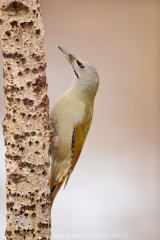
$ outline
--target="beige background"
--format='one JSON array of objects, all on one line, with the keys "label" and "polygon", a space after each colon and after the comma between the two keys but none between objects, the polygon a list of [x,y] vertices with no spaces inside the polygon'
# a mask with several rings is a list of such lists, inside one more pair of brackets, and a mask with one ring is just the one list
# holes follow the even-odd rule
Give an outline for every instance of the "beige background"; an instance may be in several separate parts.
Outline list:
[{"label": "beige background", "polygon": [[[47,61],[47,74],[49,87],[50,107],[54,104],[65,90],[71,85],[73,76],[71,67],[57,47],[59,45],[77,56],[88,60],[97,68],[100,78],[100,86],[96,97],[93,122],[85,145],[82,154],[65,191],[61,190],[56,199],[52,211],[52,225],[53,233],[115,233],[127,232],[130,240],[160,240],[160,234],[159,222],[160,216],[159,205],[160,197],[159,184],[160,168],[159,160],[160,154],[159,150],[160,94],[160,43],[160,1],[152,0],[72,0],[42,0],[43,21],[45,26],[45,45]],[[0,142],[1,146],[0,185],[1,192],[0,203],[0,239],[4,240],[5,222],[5,170],[2,128],[0,128]],[[0,105],[1,112],[0,117],[1,123],[4,115],[4,102],[2,70],[1,70],[0,79],[0,94],[1,98]],[[2,56],[0,56],[0,70],[2,67]],[[97,237],[86,239],[101,239]]]}]

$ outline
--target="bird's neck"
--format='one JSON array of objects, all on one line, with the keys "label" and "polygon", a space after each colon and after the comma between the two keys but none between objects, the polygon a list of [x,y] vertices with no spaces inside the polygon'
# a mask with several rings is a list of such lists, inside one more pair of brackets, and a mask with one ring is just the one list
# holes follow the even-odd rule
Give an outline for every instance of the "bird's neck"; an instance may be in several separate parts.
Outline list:
[{"label": "bird's neck", "polygon": [[87,104],[88,103],[94,100],[94,99],[97,89],[92,88],[94,87],[89,87],[84,84],[85,83],[80,80],[82,79],[74,79],[72,84],[69,90],[70,94],[72,94],[74,98],[75,98],[82,101],[83,102]]}]

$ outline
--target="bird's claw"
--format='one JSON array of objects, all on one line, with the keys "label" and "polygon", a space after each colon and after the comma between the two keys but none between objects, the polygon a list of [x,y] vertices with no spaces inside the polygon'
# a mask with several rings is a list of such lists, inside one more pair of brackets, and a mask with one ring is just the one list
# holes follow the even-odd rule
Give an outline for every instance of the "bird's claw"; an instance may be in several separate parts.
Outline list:
[{"label": "bird's claw", "polygon": [[53,126],[53,121],[50,117],[49,119],[48,117],[49,121],[43,123],[42,126],[45,126],[51,124],[52,128]]},{"label": "bird's claw", "polygon": [[53,136],[54,129],[53,126],[53,120],[51,118],[47,118],[50,119],[48,121],[43,123],[42,125],[43,127],[48,126],[49,130],[47,128],[46,131],[43,135],[43,137],[48,137],[52,138]]},{"label": "bird's claw", "polygon": [[54,130],[47,130],[43,135],[43,137],[48,137],[52,138],[53,136]]}]

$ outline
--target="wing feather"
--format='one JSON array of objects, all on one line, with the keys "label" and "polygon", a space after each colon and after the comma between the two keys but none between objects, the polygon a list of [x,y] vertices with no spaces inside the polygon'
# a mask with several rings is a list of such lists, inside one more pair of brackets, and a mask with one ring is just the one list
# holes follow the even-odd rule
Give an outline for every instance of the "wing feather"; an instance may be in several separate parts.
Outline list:
[{"label": "wing feather", "polygon": [[[91,124],[93,112],[93,105],[88,105],[85,107],[85,111],[83,119],[75,124],[72,135],[71,148],[71,166],[69,169],[68,173],[64,176],[62,178],[60,182],[59,181],[55,182],[54,177],[55,179],[55,174],[53,174],[53,180],[52,178],[50,179],[51,185],[51,190],[52,202],[53,202],[56,195],[64,182],[65,182],[65,186],[64,186],[65,188],[67,184],[71,174],[77,162],[81,152],[87,135]],[[51,171],[56,171],[54,166],[52,163],[51,167]]]},{"label": "wing feather", "polygon": [[72,162],[71,167],[67,175],[67,176],[64,188],[67,184],[71,174],[77,162],[81,152],[87,135],[91,124],[93,112],[93,106],[88,105],[87,107],[86,105],[84,117],[81,122],[80,122],[75,125],[72,137],[72,146],[71,144],[72,150]]}]

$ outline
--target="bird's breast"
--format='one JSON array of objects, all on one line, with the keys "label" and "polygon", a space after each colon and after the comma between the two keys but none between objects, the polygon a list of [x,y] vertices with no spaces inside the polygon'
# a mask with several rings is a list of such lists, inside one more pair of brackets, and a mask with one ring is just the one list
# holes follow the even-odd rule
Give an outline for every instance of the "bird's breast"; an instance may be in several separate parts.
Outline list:
[{"label": "bird's breast", "polygon": [[61,98],[56,104],[53,109],[50,116],[52,118],[54,127],[53,146],[53,152],[54,158],[56,158],[60,160],[67,158],[71,155],[71,149],[72,137],[74,129],[75,126],[81,122],[82,122],[85,114],[85,105],[84,103],[73,98],[69,96],[67,97]]}]

